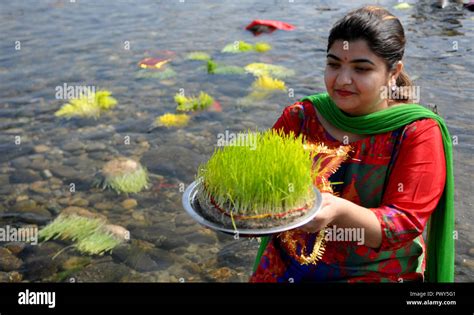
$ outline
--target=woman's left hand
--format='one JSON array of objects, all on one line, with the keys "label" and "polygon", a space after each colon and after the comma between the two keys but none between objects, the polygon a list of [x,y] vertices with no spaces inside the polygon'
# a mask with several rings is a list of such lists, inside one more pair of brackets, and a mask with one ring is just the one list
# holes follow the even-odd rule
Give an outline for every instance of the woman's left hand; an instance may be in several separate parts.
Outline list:
[{"label": "woman's left hand", "polygon": [[343,214],[344,210],[347,206],[348,201],[342,198],[335,196],[330,193],[322,193],[322,204],[321,208],[313,220],[304,225],[298,228],[305,232],[310,233],[315,233],[319,231],[328,225],[337,221]]}]

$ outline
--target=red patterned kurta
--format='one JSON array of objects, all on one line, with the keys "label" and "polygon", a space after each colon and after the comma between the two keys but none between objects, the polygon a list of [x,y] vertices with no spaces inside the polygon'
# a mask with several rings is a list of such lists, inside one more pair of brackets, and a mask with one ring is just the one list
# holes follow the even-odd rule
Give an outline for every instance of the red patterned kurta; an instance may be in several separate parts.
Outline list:
[{"label": "red patterned kurta", "polygon": [[[422,119],[394,131],[370,136],[350,144],[353,148],[348,159],[335,174],[330,177],[331,182],[344,182],[340,185],[334,185],[334,189],[341,197],[373,211],[379,220],[382,231],[382,243],[379,249],[370,248],[355,241],[326,241],[326,252],[316,266],[299,264],[285,249],[285,244],[280,241],[277,235],[273,237],[262,257],[256,273],[251,277],[251,282],[326,281],[365,282],[422,280],[425,266],[425,246],[422,233],[443,192],[446,177],[444,152],[441,133],[437,123],[431,119]],[[329,147],[337,147],[343,144],[327,133],[319,121],[313,104],[307,100],[287,107],[273,128],[282,129],[287,133],[292,131],[297,135],[302,134],[311,141],[322,142]],[[313,234],[300,233],[306,238],[302,241],[310,247],[315,238]]]}]

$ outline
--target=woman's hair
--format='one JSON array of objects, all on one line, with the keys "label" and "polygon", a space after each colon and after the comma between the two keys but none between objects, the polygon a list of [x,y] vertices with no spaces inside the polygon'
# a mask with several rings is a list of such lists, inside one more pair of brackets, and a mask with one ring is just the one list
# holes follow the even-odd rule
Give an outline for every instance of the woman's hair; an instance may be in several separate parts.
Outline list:
[{"label": "woman's hair", "polygon": [[[350,12],[338,21],[331,29],[328,41],[327,52],[336,40],[342,40],[353,41],[361,39],[366,41],[370,49],[377,55],[385,60],[387,67],[387,71],[393,70],[396,66],[398,62],[402,60],[406,41],[403,27],[398,18],[393,15],[387,10],[381,7],[375,6],[366,6]],[[413,85],[408,75],[402,70],[395,82],[398,87]]]}]

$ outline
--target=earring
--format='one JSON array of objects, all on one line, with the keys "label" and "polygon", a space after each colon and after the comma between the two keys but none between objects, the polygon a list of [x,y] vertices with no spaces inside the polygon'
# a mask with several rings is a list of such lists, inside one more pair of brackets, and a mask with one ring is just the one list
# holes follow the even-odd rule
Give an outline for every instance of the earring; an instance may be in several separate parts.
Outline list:
[{"label": "earring", "polygon": [[395,84],[396,85],[392,85],[391,88],[392,92],[395,92],[396,88],[397,90],[397,85]]}]

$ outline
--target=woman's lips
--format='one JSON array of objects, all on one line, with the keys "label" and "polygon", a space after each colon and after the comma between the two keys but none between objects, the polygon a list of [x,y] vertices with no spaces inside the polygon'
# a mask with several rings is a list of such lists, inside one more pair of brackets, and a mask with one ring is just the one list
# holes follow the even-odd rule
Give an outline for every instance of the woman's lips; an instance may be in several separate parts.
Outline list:
[{"label": "woman's lips", "polygon": [[341,90],[335,90],[337,94],[343,97],[347,97],[356,94],[354,93],[349,91]]}]

